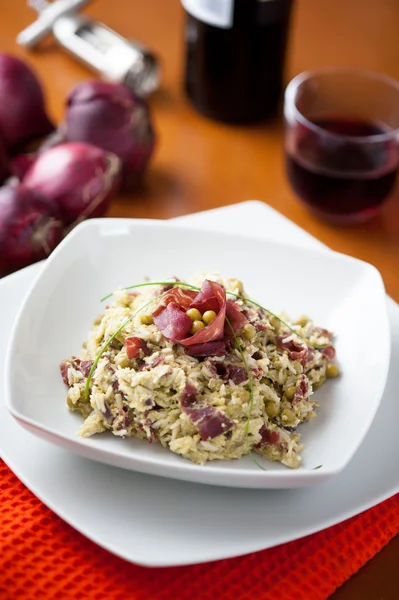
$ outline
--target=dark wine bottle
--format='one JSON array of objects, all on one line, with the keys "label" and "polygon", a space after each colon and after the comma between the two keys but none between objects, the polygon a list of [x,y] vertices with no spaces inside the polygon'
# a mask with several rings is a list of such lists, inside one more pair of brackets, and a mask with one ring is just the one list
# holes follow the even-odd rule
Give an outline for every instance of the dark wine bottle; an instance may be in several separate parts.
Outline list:
[{"label": "dark wine bottle", "polygon": [[186,51],[185,84],[186,93],[196,108],[202,113],[217,120],[233,123],[249,123],[266,119],[275,113],[282,92],[284,67],[291,10],[293,0],[181,0],[186,12]]}]

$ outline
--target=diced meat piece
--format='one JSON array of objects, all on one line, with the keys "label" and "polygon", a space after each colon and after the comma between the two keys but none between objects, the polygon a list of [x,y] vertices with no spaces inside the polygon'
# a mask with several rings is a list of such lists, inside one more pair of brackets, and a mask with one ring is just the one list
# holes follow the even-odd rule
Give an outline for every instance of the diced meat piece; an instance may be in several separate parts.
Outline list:
[{"label": "diced meat piece", "polygon": [[146,417],[143,423],[140,423],[140,422],[136,424],[137,428],[143,432],[146,436],[150,444],[156,441],[157,440],[155,430],[154,432],[153,426],[153,422],[145,415]]},{"label": "diced meat piece", "polygon": [[209,367],[214,377],[218,377],[224,381],[232,380],[235,384],[239,384],[249,379],[245,368],[244,367],[231,364],[227,364],[215,361],[210,363]]},{"label": "diced meat piece", "polygon": [[243,383],[243,382],[248,380],[248,375],[245,368],[243,367],[233,365],[229,365],[227,369],[228,371],[228,378],[236,384],[238,384]]},{"label": "diced meat piece", "polygon": [[306,398],[308,397],[309,389],[309,385],[307,377],[303,374],[298,381],[296,385],[296,390],[294,395],[292,399],[292,404],[294,405]]},{"label": "diced meat piece", "polygon": [[68,378],[68,371],[71,364],[69,361],[62,361],[60,365],[60,370],[63,381],[66,384],[64,385],[69,385]]},{"label": "diced meat piece", "polygon": [[[242,312],[247,319],[251,324],[256,325],[256,323],[265,319],[266,318],[266,314],[264,310],[260,308],[259,309],[254,306],[251,307],[253,308],[245,308]],[[270,328],[270,326],[265,325],[265,328]]]},{"label": "diced meat piece", "polygon": [[87,378],[93,365],[93,362],[95,361],[89,360],[85,360],[81,362],[79,370],[82,372],[83,376]]},{"label": "diced meat piece", "polygon": [[327,346],[323,348],[321,348],[319,349],[322,354],[324,355],[327,360],[331,361],[335,358],[336,352],[334,347],[332,346]]},{"label": "diced meat piece", "polygon": [[304,344],[299,343],[297,340],[293,339],[286,341],[285,340],[290,337],[288,333],[287,335],[277,336],[276,339],[276,345],[281,348],[287,350],[291,360],[296,360],[300,361],[304,360],[307,356],[308,352],[308,347]]},{"label": "diced meat piece", "polygon": [[107,402],[104,402],[104,409],[103,414],[107,421],[111,421],[112,419],[112,413],[109,406]]},{"label": "diced meat piece", "polygon": [[198,391],[194,386],[189,383],[187,383],[181,395],[180,399],[180,403],[183,409],[188,408],[196,404],[197,400]]},{"label": "diced meat piece", "polygon": [[133,336],[131,337],[127,337],[125,341],[126,352],[129,359],[134,359],[139,357],[141,353],[147,357],[151,352],[146,342],[142,339],[138,337]]},{"label": "diced meat piece", "polygon": [[154,323],[165,338],[175,342],[180,342],[186,338],[190,331],[192,326],[192,322],[185,312],[176,302],[171,302],[165,307],[158,307],[156,311],[153,314]]},{"label": "diced meat piece", "polygon": [[128,430],[130,427],[132,422],[130,418],[127,413],[127,409],[125,407],[119,409],[119,417],[116,417],[119,421],[116,427],[116,429],[120,431],[124,429]]},{"label": "diced meat piece", "polygon": [[227,366],[223,363],[215,363],[214,367],[215,367],[216,376],[223,380],[227,381],[229,377],[228,370]]},{"label": "diced meat piece", "polygon": [[69,386],[68,372],[70,368],[80,371],[83,377],[87,378],[92,367],[94,361],[88,360],[82,361],[82,360],[74,356],[60,363],[60,369],[61,375],[65,384]]},{"label": "diced meat piece", "polygon": [[329,330],[319,327],[313,327],[312,330],[312,334],[313,332],[316,336],[317,335],[328,338],[331,341],[333,338],[333,334]]},{"label": "diced meat piece", "polygon": [[309,364],[313,361],[315,353],[315,351],[313,348],[309,347],[307,347],[307,353],[305,357],[301,360],[302,365],[305,366]]},{"label": "diced meat piece", "polygon": [[234,424],[232,420],[228,418],[225,414],[217,410],[213,407],[200,407],[195,413],[190,415],[190,417],[193,423],[197,428],[200,436],[203,441],[211,439],[225,433],[233,428]]},{"label": "diced meat piece", "polygon": [[230,431],[234,425],[233,421],[223,413],[214,407],[204,405],[197,397],[198,392],[191,384],[187,384],[182,393],[180,401],[182,409],[189,417],[192,423],[195,425],[202,440],[208,440]]},{"label": "diced meat piece", "polygon": [[207,366],[213,377],[223,379],[221,380],[226,380],[227,378],[227,367],[225,363],[223,363],[216,361],[209,361],[207,365]]},{"label": "diced meat piece", "polygon": [[261,439],[257,446],[258,448],[262,448],[263,446],[270,445],[275,445],[279,444],[280,440],[280,436],[279,432],[269,429],[263,424],[260,430]]},{"label": "diced meat piece", "polygon": [[121,428],[128,429],[131,425],[132,422],[130,418],[126,415],[122,421],[121,426]]}]

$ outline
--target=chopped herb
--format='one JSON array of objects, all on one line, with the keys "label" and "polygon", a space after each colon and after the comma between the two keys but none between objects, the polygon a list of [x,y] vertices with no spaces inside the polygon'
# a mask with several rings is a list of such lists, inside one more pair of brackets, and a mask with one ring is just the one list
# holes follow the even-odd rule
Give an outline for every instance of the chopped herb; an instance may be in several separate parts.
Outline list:
[{"label": "chopped herb", "polygon": [[246,424],[245,435],[247,450],[250,457],[253,462],[261,469],[265,471],[267,470],[261,465],[253,455],[249,445],[249,426],[254,402],[253,381],[251,373],[246,360],[245,356],[238,338],[235,333],[229,319],[226,316],[226,321],[233,335],[236,347],[239,351],[243,361],[244,367],[246,371],[248,377],[250,389],[250,399],[248,412]]}]

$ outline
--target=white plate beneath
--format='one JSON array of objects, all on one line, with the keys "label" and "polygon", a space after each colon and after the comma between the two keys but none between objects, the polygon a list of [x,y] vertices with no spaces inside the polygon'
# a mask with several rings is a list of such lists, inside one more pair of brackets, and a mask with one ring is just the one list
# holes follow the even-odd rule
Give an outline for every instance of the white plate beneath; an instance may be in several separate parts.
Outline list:
[{"label": "white plate beneath", "polygon": [[[348,467],[325,484],[309,489],[277,491],[232,490],[186,483],[140,474],[100,464],[74,455],[33,436],[20,427],[8,413],[0,395],[0,448],[2,457],[14,472],[42,501],[67,522],[99,545],[130,561],[147,566],[170,566],[196,563],[230,557],[274,546],[320,530],[350,517],[399,492],[399,437],[394,424],[399,422],[399,404],[397,400],[399,373],[393,366],[399,364],[399,307],[390,299],[388,305],[392,339],[392,366],[379,411],[363,443]],[[322,247],[318,241],[271,209],[260,203],[251,202],[179,219],[181,226],[186,224],[235,231],[251,226],[259,236],[267,228],[268,237],[289,239],[296,244]],[[4,356],[15,315],[23,297],[43,266],[36,265],[0,281],[0,382],[4,380]]]},{"label": "white plate beneath", "polygon": [[[346,467],[369,429],[383,393],[389,366],[390,340],[384,288],[381,277],[373,266],[342,254],[281,244],[251,237],[181,228],[168,222],[122,219],[99,219],[86,221],[73,230],[47,261],[44,268],[24,302],[13,332],[6,375],[6,403],[14,417],[33,433],[88,458],[132,470],[199,483],[249,488],[282,488],[307,486],[325,481]],[[120,286],[143,282],[146,275],[152,280],[167,280],[170,270],[184,280],[197,271],[216,272],[243,280],[249,295],[275,312],[285,309],[293,318],[305,313],[311,315],[317,324],[336,332],[337,355],[342,364],[343,376],[328,383],[316,396],[321,405],[317,420],[300,427],[305,447],[302,466],[294,471],[278,463],[262,461],[266,470],[261,470],[247,457],[238,461],[215,461],[199,466],[156,444],[132,438],[126,440],[107,434],[82,439],[76,433],[81,421],[65,407],[66,390],[59,372],[59,364],[64,359],[79,353],[92,321],[104,308],[99,299],[106,293]],[[378,352],[364,352],[371,339]]]}]

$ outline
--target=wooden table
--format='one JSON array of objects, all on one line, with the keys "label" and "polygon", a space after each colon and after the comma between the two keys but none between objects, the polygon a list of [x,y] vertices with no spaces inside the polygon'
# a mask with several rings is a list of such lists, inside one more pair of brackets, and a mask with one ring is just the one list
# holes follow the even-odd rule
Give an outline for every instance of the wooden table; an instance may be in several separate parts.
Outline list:
[{"label": "wooden table", "polygon": [[[262,199],[334,249],[373,263],[382,272],[388,293],[399,302],[399,199],[390,200],[380,217],[359,228],[337,229],[317,221],[298,203],[286,181],[282,163],[283,139],[280,118],[266,125],[249,127],[230,127],[209,121],[195,112],[182,93],[183,37],[183,12],[177,0],[99,0],[86,10],[92,16],[103,21],[123,35],[140,40],[158,52],[163,60],[163,89],[152,98],[151,104],[159,136],[158,149],[145,185],[137,194],[116,198],[110,212],[111,216],[125,216],[167,218],[251,199]],[[294,17],[286,81],[297,73],[309,68],[334,64],[362,67],[384,72],[399,79],[399,2],[395,0],[368,2],[361,0],[298,0]],[[87,71],[64,53],[50,40],[37,52],[27,54],[13,42],[17,33],[33,20],[34,15],[23,0],[14,0],[1,8],[0,31],[0,48],[29,58],[44,81],[50,110],[56,120],[62,120],[65,96],[74,84],[91,76]],[[334,600],[396,600],[399,596],[399,535],[387,547],[333,596]]]}]

